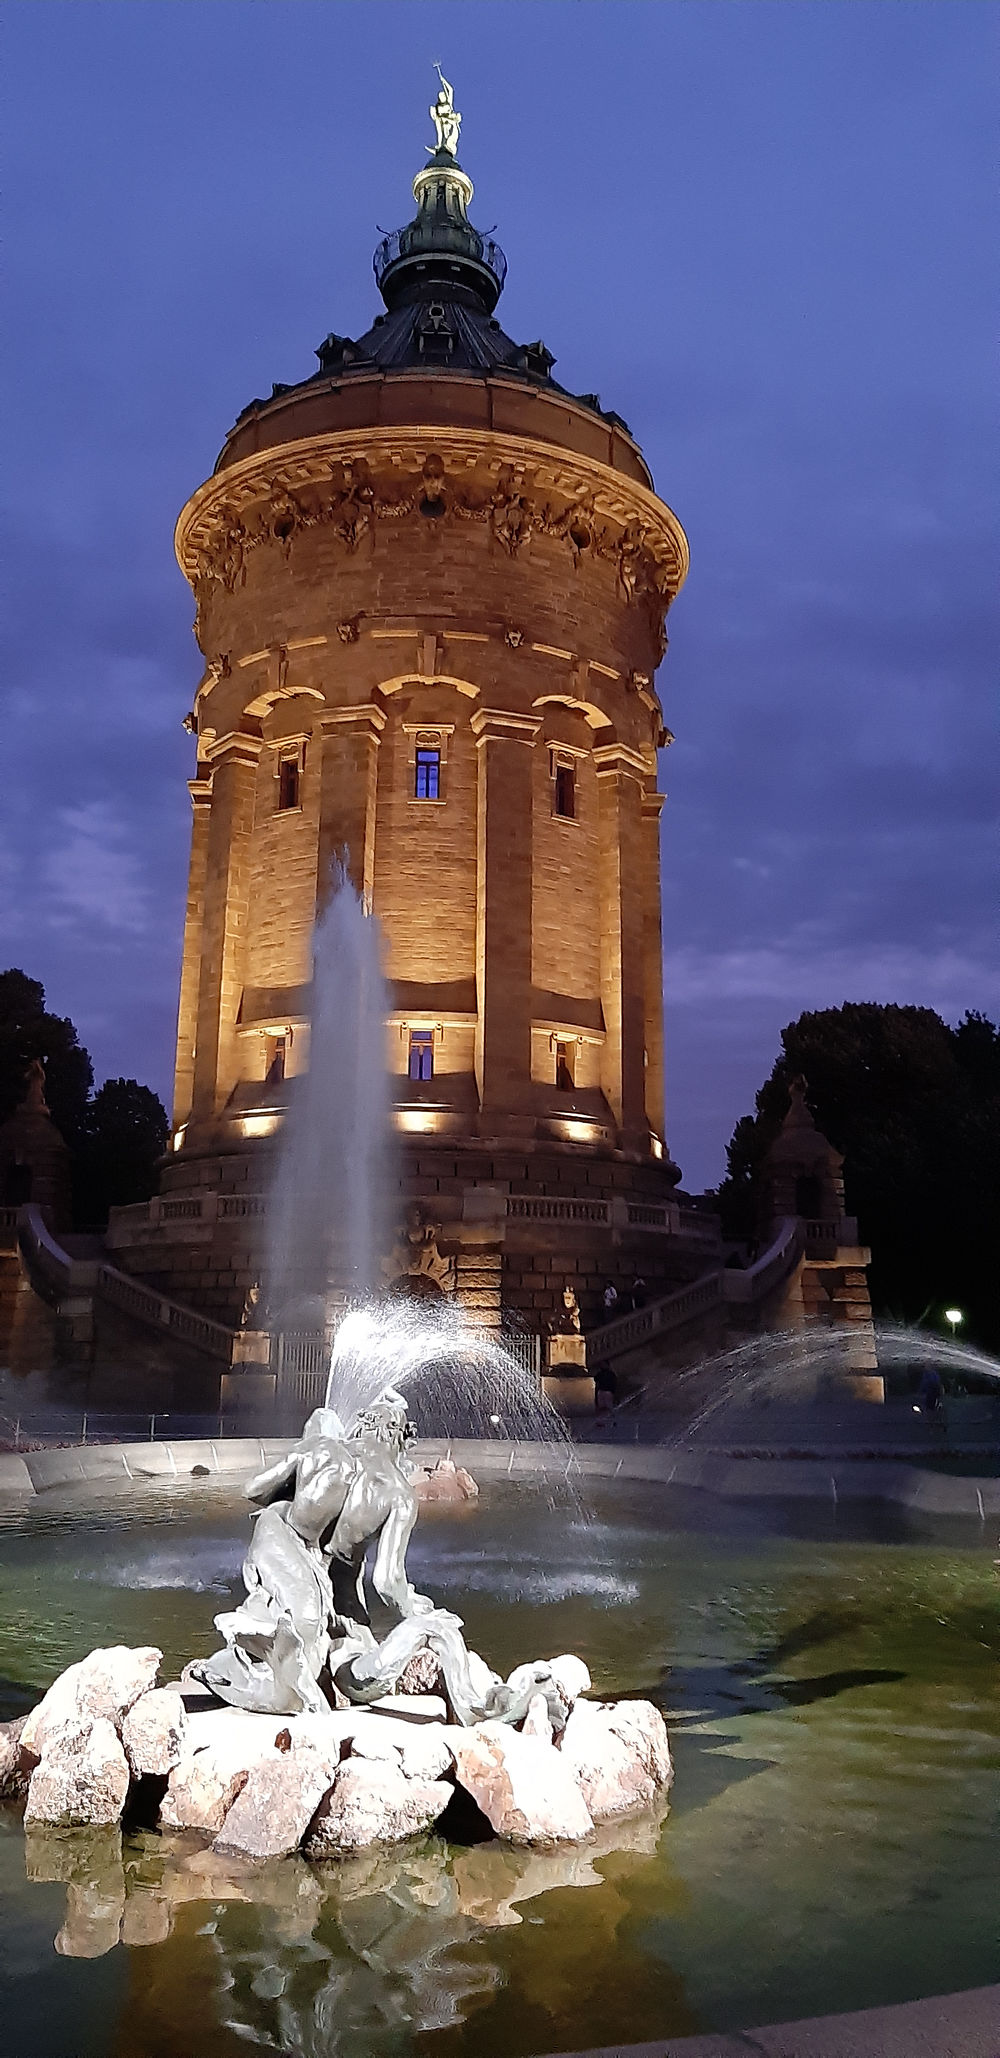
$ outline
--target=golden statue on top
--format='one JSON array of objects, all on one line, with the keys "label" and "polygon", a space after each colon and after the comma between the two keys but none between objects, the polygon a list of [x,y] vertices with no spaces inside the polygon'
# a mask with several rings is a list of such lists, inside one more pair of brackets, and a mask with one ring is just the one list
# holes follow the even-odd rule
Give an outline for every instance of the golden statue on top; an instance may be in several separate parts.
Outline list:
[{"label": "golden statue on top", "polygon": [[428,110],[436,133],[436,145],[427,147],[430,154],[442,151],[457,159],[459,136],[462,116],[454,107],[453,88],[442,73],[440,63],[435,65],[440,83],[436,100]]}]

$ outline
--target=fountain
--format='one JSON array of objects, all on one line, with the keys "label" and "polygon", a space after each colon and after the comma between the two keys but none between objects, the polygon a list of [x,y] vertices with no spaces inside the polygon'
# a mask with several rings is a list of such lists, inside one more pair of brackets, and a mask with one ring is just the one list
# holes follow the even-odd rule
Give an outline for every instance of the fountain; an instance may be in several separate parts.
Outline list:
[{"label": "fountain", "polygon": [[325,1327],[333,1288],[356,1299],[380,1286],[380,1254],[386,1249],[392,1176],[388,1086],[383,1049],[389,1002],[381,964],[378,926],[338,864],[314,936],[309,1069],[295,1076],[281,1137],[271,1199],[265,1302],[273,1327]]},{"label": "fountain", "polygon": [[[775,1477],[791,1401],[825,1384],[847,1346],[830,1331],[754,1340],[676,1380],[677,1408],[656,1445],[627,1446],[628,1410],[603,1446],[576,1442],[496,1341],[476,1335],[460,1309],[377,1297],[388,1192],[377,929],[342,882],[318,928],[311,1069],[296,1081],[276,1177],[268,1298],[279,1322],[333,1331],[323,1402],[290,1443],[254,1448],[239,1513],[201,1457],[170,1446],[157,1485],[155,1448],[124,1451],[122,1484],[57,1489],[11,1520],[12,1563],[0,1671],[49,1690],[0,1734],[0,1791],[23,1797],[30,1992],[54,2006],[62,1962],[118,1951],[153,1970],[117,2005],[129,2047],[226,2054],[234,2037],[305,2058],[392,2058],[437,2033],[445,2050],[543,2051],[884,2001],[990,1976],[988,1806],[994,1769],[995,1669],[983,1535],[989,1481],[954,1482],[979,1498],[975,1542],[910,1535],[836,1492],[842,1470],[812,1464],[828,1495],[802,1513]],[[413,1423],[423,1436],[474,1437],[481,1500],[423,1513]],[[967,1347],[894,1333],[879,1338],[884,1369],[928,1352],[968,1379],[997,1369]],[[708,1497],[713,1441],[734,1443],[744,1448],[727,1501]],[[780,1925],[798,1939],[771,1994],[762,1937]],[[30,1916],[36,1881],[66,1887],[54,1959],[48,1913]],[[56,2052],[22,1998],[16,2020],[24,2048]],[[563,1475],[587,1480],[587,1510],[565,1490],[558,1514],[547,1500]],[[78,1990],[103,2045],[104,1988]],[[668,1722],[685,1802],[664,1828],[674,1769]],[[947,1903],[920,1900],[929,1876],[947,1882]],[[544,1947],[545,2020],[538,2018],[538,1943]],[[351,1289],[351,1307],[330,1323],[333,1298]]]},{"label": "fountain", "polygon": [[[99,1954],[121,1968],[115,2019],[129,2048],[224,2055],[232,2036],[310,2058],[395,2058],[439,2034],[443,2051],[524,2053],[716,2030],[793,2015],[898,2001],[992,1978],[990,1798],[995,1777],[995,1598],[989,1533],[831,1501],[723,1500],[664,1483],[686,1446],[576,1448],[589,1479],[587,1519],[506,1477],[507,1453],[484,1443],[478,1503],[420,1513],[388,1607],[370,1581],[362,1620],[350,1560],[292,1542],[288,1559],[335,1596],[340,1648],[317,1674],[326,1707],[241,1707],[209,1695],[203,1676],[178,1693],[183,1659],[208,1670],[239,1643],[211,1638],[211,1615],[249,1606],[230,1592],[245,1545],[248,1506],[285,1527],[313,1462],[324,1494],[347,1446],[367,1480],[367,1453],[396,1496],[413,1457],[404,1422],[427,1405],[443,1346],[423,1311],[368,1305],[341,1324],[328,1416],[288,1449],[267,1449],[241,1513],[211,1480],[141,1481],[142,1451],[130,1451],[131,1486],[52,1490],[10,1524],[0,1568],[0,1673],[44,1683],[113,1630],[133,1656],[88,1662],[47,1704],[65,1761],[120,1815],[93,1829],[52,1827],[28,1811],[24,1843],[0,1836],[0,1859],[26,1866],[17,1903],[25,1981],[13,2004],[18,2048],[101,2050],[109,2007]],[[750,1380],[765,1441],[786,1387],[824,1374],[837,1339],[780,1343],[781,1380],[755,1350],[711,1375],[730,1395]],[[455,1709],[461,1666],[422,1635],[421,1593],[457,1623],[475,1701]],[[488,1701],[491,1686],[513,1697],[523,1651],[578,1651],[596,1686],[557,1657],[534,1675],[526,1715]],[[669,1726],[681,1806],[668,1816],[666,1783],[653,1781],[643,1701]],[[601,1820],[596,1743],[617,1753],[619,1811]],[[419,1642],[410,1669],[373,1703],[399,1629]],[[43,2033],[71,1971],[79,2025]],[[564,1455],[541,1445],[517,1453],[518,1473],[561,1469]],[[275,1644],[264,1568],[259,1642],[242,1648],[262,1664]],[[406,1398],[377,1402],[397,1338]],[[27,1733],[32,1757],[48,1727],[42,1700]],[[776,1987],[766,1939],[787,1935]],[[545,2021],[537,2017],[540,1952],[544,1954]],[[363,1647],[343,1665],[349,1623]],[[689,1381],[692,1416],[711,1399]],[[692,1436],[721,1433],[717,1412]],[[529,1763],[547,1770],[529,1790]]]},{"label": "fountain", "polygon": [[[246,1600],[215,1618],[225,1648],[187,1665],[178,1688],[157,1688],[159,1649],[101,1648],[59,1676],[12,1743],[26,1791],[26,1821],[64,1828],[108,1826],[118,1821],[146,1778],[166,1779],[158,1814],[163,1826],[211,1833],[214,1848],[259,1859],[284,1856],[302,1845],[315,1857],[391,1842],[427,1829],[464,1795],[499,1834],[526,1845],[582,1841],[601,1822],[652,1803],[673,1777],[665,1725],[649,1701],[603,1704],[581,1699],[592,1683],[585,1663],[570,1655],[518,1664],[504,1680],[465,1644],[462,1619],[416,1590],[407,1576],[406,1551],[419,1509],[405,1452],[413,1432],[402,1395],[381,1383],[384,1367],[367,1360],[374,1397],[363,1409],[356,1377],[350,1414],[336,1379],[338,1361],[356,1368],[361,1337],[393,1330],[358,1315],[331,1367],[331,1395],[341,1403],[315,1410],[291,1448],[248,1482],[244,1492],[258,1510],[242,1573]],[[377,1635],[365,1573],[372,1552],[371,1594],[395,1620]],[[254,1718],[234,1726],[231,1709]]]}]

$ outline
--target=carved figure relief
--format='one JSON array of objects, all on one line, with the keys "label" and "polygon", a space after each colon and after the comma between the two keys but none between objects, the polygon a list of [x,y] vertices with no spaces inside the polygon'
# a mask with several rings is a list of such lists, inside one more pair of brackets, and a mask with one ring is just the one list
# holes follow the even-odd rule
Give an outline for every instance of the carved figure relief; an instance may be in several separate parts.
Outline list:
[{"label": "carved figure relief", "polygon": [[231,594],[245,583],[249,559],[258,549],[276,546],[287,556],[297,535],[318,525],[328,527],[349,554],[355,554],[380,522],[404,519],[414,513],[485,524],[500,549],[515,558],[536,531],[563,543],[578,566],[585,554],[613,566],[624,599],[646,605],[655,639],[665,649],[663,619],[684,569],[679,547],[666,525],[634,513],[625,494],[592,491],[570,467],[559,464],[533,466],[527,477],[520,466],[502,465],[492,483],[477,484],[467,452],[386,445],[379,448],[378,462],[363,455],[342,460],[316,453],[296,460],[274,456],[235,482],[220,474],[183,536],[182,559],[197,601],[196,631],[203,630],[205,601],[218,585]]},{"label": "carved figure relief", "polygon": [[495,492],[489,504],[489,518],[491,534],[511,556],[515,556],[532,532],[533,518],[529,500],[516,490],[510,467],[505,467],[500,474]]},{"label": "carved figure relief", "polygon": [[442,1254],[438,1246],[440,1227],[419,1205],[413,1205],[408,1212],[405,1226],[391,1254],[381,1265],[386,1284],[408,1280],[424,1282],[433,1289],[449,1294],[455,1289],[455,1260]]}]

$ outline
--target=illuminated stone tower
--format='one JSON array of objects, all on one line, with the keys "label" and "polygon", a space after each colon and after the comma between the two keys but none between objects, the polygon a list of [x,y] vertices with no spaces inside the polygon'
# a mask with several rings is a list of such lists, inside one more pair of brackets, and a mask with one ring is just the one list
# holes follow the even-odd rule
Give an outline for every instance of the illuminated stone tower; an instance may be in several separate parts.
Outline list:
[{"label": "illuminated stone tower", "polygon": [[253,1273],[274,1133],[309,1054],[311,937],[338,852],[381,922],[394,1004],[385,1039],[405,1168],[401,1218],[410,1207],[410,1234],[386,1263],[425,1289],[453,1290],[494,1323],[503,1309],[540,1328],[572,1282],[586,1311],[606,1280],[640,1272],[652,1290],[685,1281],[701,1270],[713,1229],[677,1208],[664,1130],[658,751],[669,739],[652,679],[665,650],[664,617],[687,572],[687,544],[622,417],[557,385],[544,344],[515,345],[494,315],[506,268],[502,251],[468,221],[473,185],[456,160],[458,118],[445,87],[434,111],[439,143],[414,181],[415,219],[377,247],[374,272],[386,308],[358,341],[330,334],[313,375],[245,408],[177,525],[177,556],[197,598],[196,635],[206,663],[192,713],[199,749],[178,1032],[174,1147],[156,1216],[126,1260],[173,1291],[233,1321]]}]

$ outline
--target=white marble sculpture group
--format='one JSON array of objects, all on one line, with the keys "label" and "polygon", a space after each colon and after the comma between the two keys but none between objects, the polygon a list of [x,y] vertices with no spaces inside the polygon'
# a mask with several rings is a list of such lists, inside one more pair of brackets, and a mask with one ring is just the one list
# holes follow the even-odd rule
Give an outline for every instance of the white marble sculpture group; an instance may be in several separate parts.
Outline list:
[{"label": "white marble sculpture group", "polygon": [[[664,1719],[649,1701],[587,1701],[591,1677],[580,1659],[568,1655],[522,1664],[504,1681],[465,1645],[461,1621],[415,1591],[406,1577],[405,1552],[417,1511],[404,1402],[390,1390],[349,1433],[331,1409],[316,1410],[298,1443],[245,1488],[258,1510],[244,1568],[245,1602],[215,1619],[225,1645],[214,1657],[190,1663],[178,1686],[156,1685],[161,1653],[153,1647],[98,1649],[62,1674],[26,1720],[0,1733],[0,1792],[26,1788],[26,1823],[65,1827],[115,1824],[139,1802],[163,1830],[200,1832],[219,1851],[261,1861],[303,1850],[307,1858],[328,1858],[396,1842],[441,1825],[461,1838],[479,1811],[499,1837],[524,1846],[581,1843],[600,1824],[651,1806],[673,1777]],[[373,1549],[372,1587],[398,1620],[378,1639],[369,1618],[364,1572]]]}]

